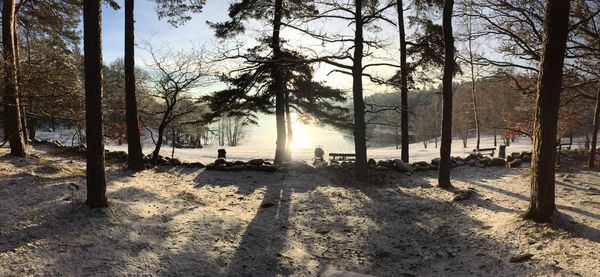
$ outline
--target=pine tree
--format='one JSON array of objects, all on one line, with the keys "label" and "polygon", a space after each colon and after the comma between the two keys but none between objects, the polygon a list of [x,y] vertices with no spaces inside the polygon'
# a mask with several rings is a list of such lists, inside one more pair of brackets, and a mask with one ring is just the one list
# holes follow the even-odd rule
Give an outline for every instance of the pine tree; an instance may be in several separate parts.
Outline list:
[{"label": "pine tree", "polygon": [[555,175],[557,127],[563,69],[569,25],[569,19],[570,1],[564,0],[547,0],[544,15],[544,31],[542,56],[539,69],[535,118],[533,139],[531,190],[530,206],[524,217],[537,221],[548,221],[556,209],[555,200]]},{"label": "pine tree", "polygon": [[11,150],[10,155],[21,157],[26,157],[24,134],[22,130],[19,97],[19,91],[17,75],[18,69],[15,45],[16,45],[14,32],[15,28],[15,0],[3,1],[2,20],[2,38],[5,78],[4,106],[5,112],[5,139],[9,141]]},{"label": "pine tree", "polygon": [[127,127],[128,158],[128,168],[135,170],[139,170],[144,169],[144,166],[142,150],[140,139],[138,118],[137,109],[136,91],[135,68],[135,61],[134,50],[135,46],[134,29],[134,4],[135,0],[125,0],[125,56],[124,54],[125,69],[126,119]]},{"label": "pine tree", "polygon": [[442,88],[443,107],[442,112],[442,131],[440,151],[440,160],[438,176],[438,186],[446,188],[451,186],[450,175],[451,160],[450,160],[452,137],[452,105],[453,93],[452,82],[455,62],[454,55],[454,41],[452,27],[452,17],[454,0],[445,0],[444,4],[443,13],[444,55],[444,70]]},{"label": "pine tree", "polygon": [[105,171],[104,162],[104,142],[102,120],[102,99],[103,81],[102,64],[101,13],[101,0],[84,1],[83,9],[84,49],[85,87],[86,95],[85,99],[86,113],[86,126],[87,154],[86,161],[87,166],[86,170],[87,190],[87,205],[93,208],[107,207]]}]

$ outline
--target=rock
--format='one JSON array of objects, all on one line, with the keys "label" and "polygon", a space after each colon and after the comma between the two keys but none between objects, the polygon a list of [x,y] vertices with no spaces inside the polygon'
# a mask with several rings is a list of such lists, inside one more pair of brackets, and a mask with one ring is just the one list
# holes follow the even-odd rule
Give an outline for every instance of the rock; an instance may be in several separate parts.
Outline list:
[{"label": "rock", "polygon": [[476,166],[477,162],[477,160],[471,159],[469,160],[467,160],[465,161],[466,165],[470,166],[471,167],[472,167]]},{"label": "rock", "polygon": [[456,160],[455,162],[456,166],[464,166],[465,164],[466,163],[462,160]]},{"label": "rock", "polygon": [[411,172],[411,173],[415,171],[415,168],[412,166],[406,163],[400,159],[396,159],[392,161],[394,162],[396,171],[401,172]]},{"label": "rock", "polygon": [[215,160],[214,163],[216,165],[224,165],[226,164],[226,160],[223,158],[219,158]]},{"label": "rock", "polygon": [[534,255],[529,253],[524,253],[526,254],[519,254],[511,257],[509,260],[512,263],[518,263],[526,261],[531,259]]},{"label": "rock", "polygon": [[374,169],[377,171],[389,171],[391,170],[387,167],[383,166],[378,166]]},{"label": "rock", "polygon": [[453,201],[463,201],[469,199],[474,195],[474,191],[472,190],[467,190],[465,191],[460,191],[453,199]]},{"label": "rock", "polygon": [[377,165],[383,167],[390,168],[390,169],[395,167],[395,162],[391,160],[382,160],[380,161],[379,161]]},{"label": "rock", "polygon": [[245,166],[246,165],[234,165],[230,166],[227,166],[225,169],[225,171],[240,171],[244,170]]},{"label": "rock", "polygon": [[513,168],[518,168],[522,163],[523,162],[519,159],[514,159],[514,160],[508,163],[508,167]]},{"label": "rock", "polygon": [[418,166],[423,167],[427,166],[428,168],[429,164],[427,162],[423,161],[418,161],[420,162],[416,162],[412,164],[410,164],[414,167]]},{"label": "rock", "polygon": [[324,235],[329,233],[332,231],[328,228],[324,227],[321,227],[317,229],[316,232],[318,234]]},{"label": "rock", "polygon": [[371,159],[368,159],[367,165],[372,166],[376,166],[377,164],[377,163],[373,158],[369,158]]},{"label": "rock", "polygon": [[434,158],[433,160],[432,158],[431,165],[433,165],[438,166],[440,162],[440,158]]},{"label": "rock", "polygon": [[484,165],[487,166],[489,166],[491,164],[492,160],[492,159],[488,157],[484,157],[484,158],[479,159],[479,162]]},{"label": "rock", "polygon": [[278,169],[276,167],[268,165],[263,165],[259,166],[256,166],[256,171],[267,172],[274,172]]},{"label": "rock", "polygon": [[506,166],[506,161],[504,159],[498,158],[493,158],[491,161],[490,166]]},{"label": "rock", "polygon": [[282,167],[291,170],[301,173],[310,173],[314,172],[315,168],[313,166],[303,162],[295,161],[292,161],[284,163]]},{"label": "rock", "polygon": [[224,164],[218,164],[214,166],[213,170],[224,171],[226,170],[227,166]]},{"label": "rock", "polygon": [[245,165],[246,163],[246,162],[238,160],[234,162],[234,165]]},{"label": "rock", "polygon": [[509,162],[513,161],[515,159],[510,155],[506,157],[506,161]]},{"label": "rock", "polygon": [[206,166],[200,162],[193,162],[189,164],[190,167],[203,168]]},{"label": "rock", "polygon": [[521,153],[516,152],[512,152],[510,156],[514,159],[520,159],[521,157]]},{"label": "rock", "polygon": [[340,271],[332,270],[328,270],[319,276],[324,277],[374,277],[374,275],[367,275],[355,272],[347,271]]},{"label": "rock", "polygon": [[182,163],[179,159],[175,158],[173,159],[172,160],[171,158],[170,163],[176,166],[179,165],[183,164]]},{"label": "rock", "polygon": [[521,160],[524,162],[531,162],[531,156],[527,154],[522,154],[521,156]]},{"label": "rock", "polygon": [[248,160],[248,164],[256,166],[262,166],[264,164],[264,160],[262,159],[253,159],[249,161]]},{"label": "rock", "polygon": [[208,164],[204,167],[208,170],[214,170],[214,169],[216,165],[215,163],[210,163]]}]

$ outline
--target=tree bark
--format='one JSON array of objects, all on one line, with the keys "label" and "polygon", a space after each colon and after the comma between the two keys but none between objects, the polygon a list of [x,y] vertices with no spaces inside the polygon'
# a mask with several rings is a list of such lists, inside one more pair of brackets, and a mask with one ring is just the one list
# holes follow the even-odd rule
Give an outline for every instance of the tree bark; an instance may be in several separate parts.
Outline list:
[{"label": "tree bark", "polygon": [[452,85],[454,69],[454,50],[455,52],[452,25],[452,17],[454,0],[445,0],[443,11],[443,25],[444,47],[445,56],[443,78],[443,89],[442,128],[442,132],[440,152],[440,158],[438,182],[439,187],[446,188],[451,186],[450,175],[451,160],[450,160],[452,137],[452,108],[453,90]]},{"label": "tree bark", "polygon": [[277,136],[276,145],[276,150],[274,162],[278,164],[286,161],[286,141],[285,108],[285,97],[284,86],[285,86],[282,73],[280,61],[281,57],[280,40],[281,19],[283,7],[283,0],[275,0],[275,7],[273,23],[272,47],[273,51],[273,59],[274,61],[272,69],[273,87],[275,91],[276,121]]},{"label": "tree bark", "polygon": [[597,91],[596,101],[596,105],[594,114],[593,119],[593,123],[591,143],[591,150],[589,156],[588,163],[588,167],[591,169],[595,167],[596,152],[597,146],[598,131],[600,123],[600,82],[599,80]]},{"label": "tree bark", "polygon": [[352,73],[353,79],[353,94],[354,116],[354,136],[356,160],[355,165],[355,176],[356,180],[366,180],[367,176],[367,160],[366,137],[365,110],[362,87],[362,79],[363,67],[362,63],[364,42],[363,31],[362,0],[355,0],[355,26],[354,49]]},{"label": "tree bark", "polygon": [[285,111],[286,115],[287,135],[287,147],[286,145],[287,151],[287,160],[292,160],[292,152],[293,134],[292,121],[290,108],[289,91],[285,93]]},{"label": "tree bark", "polygon": [[3,2],[2,19],[2,39],[4,63],[5,77],[4,107],[5,111],[5,138],[10,142],[10,155],[20,157],[26,157],[25,141],[21,127],[20,105],[18,96],[19,92],[17,76],[17,62],[16,60],[14,27],[15,21],[15,0],[6,0]]},{"label": "tree bark", "polygon": [[470,15],[467,20],[468,37],[468,47],[469,61],[471,74],[471,88],[472,102],[476,132],[476,150],[480,150],[480,126],[478,110],[477,99],[476,86],[476,82],[475,84],[476,78],[474,68],[474,60],[473,55],[474,57],[472,46],[472,20]]},{"label": "tree bark", "polygon": [[145,168],[143,160],[143,154],[140,140],[138,116],[137,111],[136,90],[134,49],[135,47],[134,22],[134,4],[135,0],[125,0],[125,45],[124,54],[125,88],[126,100],[125,98],[126,110],[127,138],[128,148],[128,168],[135,170],[141,170]]},{"label": "tree bark", "polygon": [[102,19],[101,12],[101,0],[88,0],[83,2],[84,44],[85,85],[86,125],[87,155],[87,169],[86,173],[87,187],[87,205],[93,208],[106,207],[107,205],[104,157],[104,142],[102,124],[102,95],[103,91],[102,54],[101,23]]},{"label": "tree bark", "polygon": [[556,144],[557,127],[563,68],[568,28],[570,1],[560,0],[547,0],[545,9],[543,51],[539,69],[535,119],[533,131],[533,147],[531,169],[532,173],[531,182],[531,193],[530,206],[524,217],[530,219],[543,222],[548,221],[556,209],[555,202],[555,178]]},{"label": "tree bark", "polygon": [[404,20],[403,9],[403,4],[401,0],[397,2],[398,25],[400,44],[400,59],[401,89],[401,141],[402,145],[401,150],[401,158],[405,163],[409,163],[409,147],[408,112],[408,87],[407,78],[408,76],[407,57]]}]

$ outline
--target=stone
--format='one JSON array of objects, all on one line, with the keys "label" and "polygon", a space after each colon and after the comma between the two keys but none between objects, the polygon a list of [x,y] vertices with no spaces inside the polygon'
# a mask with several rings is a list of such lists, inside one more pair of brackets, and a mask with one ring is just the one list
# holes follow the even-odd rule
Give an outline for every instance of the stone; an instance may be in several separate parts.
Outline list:
[{"label": "stone", "polygon": [[246,162],[238,160],[234,162],[234,165],[245,165],[246,163]]},{"label": "stone", "polygon": [[223,158],[219,158],[215,160],[214,163],[216,165],[224,165],[226,164],[226,160]]},{"label": "stone", "polygon": [[203,168],[206,166],[200,162],[193,162],[189,164],[190,167]]},{"label": "stone", "polygon": [[434,158],[433,160],[432,158],[431,165],[435,165],[435,166],[439,165],[440,161],[440,158]]},{"label": "stone", "polygon": [[369,158],[371,159],[368,159],[367,165],[372,166],[376,166],[377,164],[377,163],[373,158]]},{"label": "stone", "polygon": [[495,166],[493,167],[500,166],[506,166],[506,161],[504,159],[498,158],[493,158],[491,161],[490,166]]},{"label": "stone", "polygon": [[411,172],[411,173],[415,171],[415,168],[412,166],[406,163],[400,159],[396,159],[392,161],[394,162],[396,171],[401,172]]},{"label": "stone", "polygon": [[208,170],[214,170],[214,169],[216,165],[215,163],[210,163],[208,164],[204,167]]},{"label": "stone", "polygon": [[171,159],[170,162],[172,164],[178,166],[176,165],[181,165],[182,163],[179,159],[175,158],[173,159]]},{"label": "stone", "polygon": [[240,171],[244,170],[245,166],[246,165],[234,165],[230,166],[227,166],[225,169],[225,171]]},{"label": "stone", "polygon": [[521,156],[521,160],[524,162],[531,162],[531,156],[527,154],[522,154]]},{"label": "stone", "polygon": [[520,166],[522,163],[521,159],[514,159],[514,160],[508,163],[507,165],[511,168],[516,168],[520,167]]},{"label": "stone", "polygon": [[511,153],[511,157],[514,159],[520,159],[521,157],[521,153],[516,152],[512,152],[514,153]]},{"label": "stone", "polygon": [[509,259],[509,262],[514,263],[518,263],[526,261],[531,259],[534,255],[530,253],[526,253],[524,254],[520,254],[513,256]]},{"label": "stone", "polygon": [[487,157],[482,157],[484,158],[479,159],[479,162],[484,165],[487,166],[489,166],[490,165],[492,161],[491,158]]},{"label": "stone", "polygon": [[249,161],[248,160],[248,164],[256,166],[262,166],[264,164],[264,160],[262,159],[253,159]]}]

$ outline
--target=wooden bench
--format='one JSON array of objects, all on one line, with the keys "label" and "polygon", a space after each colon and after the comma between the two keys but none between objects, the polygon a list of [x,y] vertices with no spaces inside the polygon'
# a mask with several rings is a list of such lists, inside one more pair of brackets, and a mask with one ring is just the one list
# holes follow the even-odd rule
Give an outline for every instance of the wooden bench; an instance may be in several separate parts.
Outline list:
[{"label": "wooden bench", "polygon": [[495,146],[494,148],[480,148],[479,150],[475,149],[473,149],[474,154],[475,153],[488,154],[493,158],[496,150]]},{"label": "wooden bench", "polygon": [[356,154],[352,153],[329,153],[330,160],[332,161],[343,160],[343,161],[348,160],[355,160],[356,158]]}]

